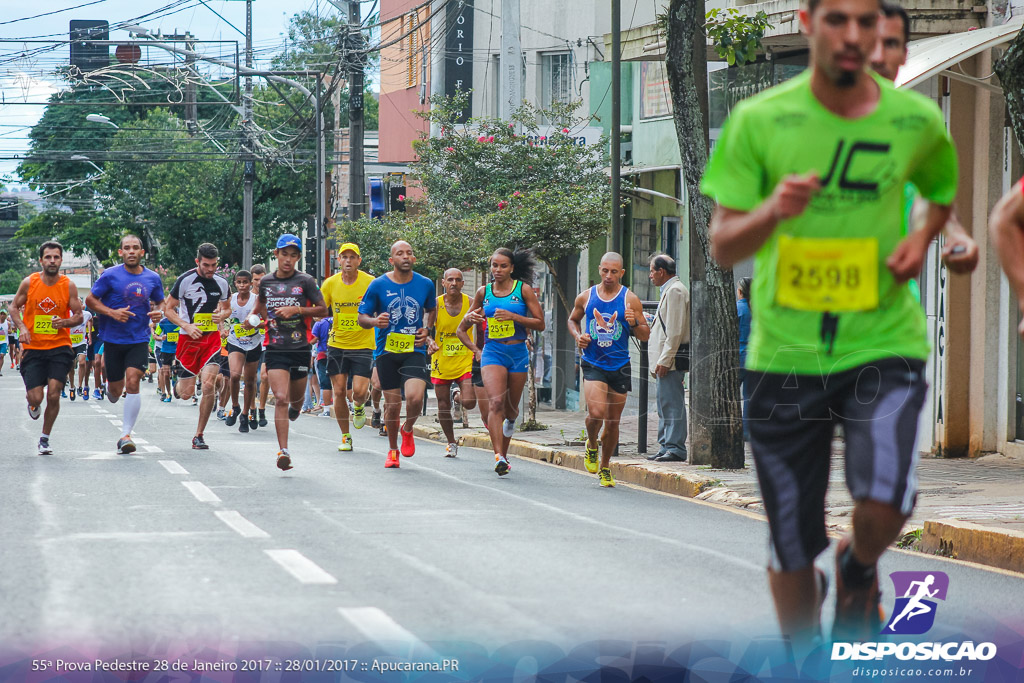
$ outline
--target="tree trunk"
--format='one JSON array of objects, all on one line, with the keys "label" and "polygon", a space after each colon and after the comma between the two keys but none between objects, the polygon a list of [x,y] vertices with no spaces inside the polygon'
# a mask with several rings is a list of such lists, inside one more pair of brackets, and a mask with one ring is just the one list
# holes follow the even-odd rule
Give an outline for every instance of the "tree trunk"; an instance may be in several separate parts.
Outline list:
[{"label": "tree trunk", "polygon": [[744,467],[741,406],[738,373],[738,325],[732,271],[722,269],[710,257],[708,232],[713,202],[701,193],[699,185],[707,160],[708,137],[705,114],[707,110],[705,13],[704,3],[693,0],[671,0],[668,13],[666,65],[677,133],[687,191],[690,220],[691,339],[690,406],[690,459],[692,463],[731,469]]},{"label": "tree trunk", "polygon": [[1022,154],[1024,154],[1024,30],[1022,30],[1011,43],[1004,55],[994,64],[994,69],[999,78],[1009,113],[1012,127]]}]

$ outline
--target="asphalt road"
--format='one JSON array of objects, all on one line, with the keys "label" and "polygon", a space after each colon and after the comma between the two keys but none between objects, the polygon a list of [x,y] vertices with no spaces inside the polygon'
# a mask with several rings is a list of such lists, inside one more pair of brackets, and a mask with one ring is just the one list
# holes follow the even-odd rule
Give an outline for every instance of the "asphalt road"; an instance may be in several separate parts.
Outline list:
[{"label": "asphalt road", "polygon": [[[284,474],[275,468],[276,443],[271,427],[244,435],[213,419],[207,430],[208,452],[190,450],[197,409],[182,403],[159,404],[152,385],[144,384],[142,413],[135,432],[141,452],[129,457],[114,454],[122,406],[97,401],[64,403],[51,440],[54,456],[34,454],[41,423],[28,419],[20,377],[7,368],[0,380],[0,432],[3,436],[0,503],[0,650],[23,652],[65,647],[102,649],[170,643],[278,643],[467,641],[491,647],[524,640],[549,642],[563,648],[595,639],[683,642],[714,637],[738,639],[777,635],[765,578],[767,524],[750,514],[624,486],[602,489],[594,476],[515,458],[511,475],[499,479],[488,452],[463,448],[458,459],[445,459],[442,446],[420,439],[415,457],[403,458],[400,470],[384,469],[386,442],[368,427],[355,433],[355,452],[339,453],[335,421],[305,416],[291,426],[294,469]],[[933,634],[1022,629],[1024,577],[918,554],[891,552],[884,559],[880,570],[932,569],[950,574],[950,590]],[[891,609],[891,583],[883,579],[886,609]],[[830,553],[818,560],[831,570]]]}]

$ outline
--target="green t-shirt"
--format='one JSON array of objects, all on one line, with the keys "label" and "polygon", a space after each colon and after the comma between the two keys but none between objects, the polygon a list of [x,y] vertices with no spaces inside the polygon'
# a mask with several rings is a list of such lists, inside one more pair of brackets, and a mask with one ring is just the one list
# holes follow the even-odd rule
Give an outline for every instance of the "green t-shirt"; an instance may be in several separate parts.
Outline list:
[{"label": "green t-shirt", "polygon": [[[809,71],[740,103],[731,114],[714,149],[702,182],[702,191],[726,208],[750,212],[767,199],[783,176],[817,171],[822,186],[803,214],[780,223],[756,255],[752,292],[753,326],[746,361],[747,369],[774,373],[827,374],[890,356],[925,359],[929,351],[924,312],[906,284],[897,285],[884,263],[904,235],[904,187],[911,182],[926,199],[945,206],[952,203],[957,185],[957,159],[939,108],[917,92],[896,90],[888,81],[874,76],[882,93],[875,111],[856,120],[844,119],[827,110],[811,93]],[[856,293],[856,303],[829,308],[831,285]],[[798,307],[791,303],[798,294],[816,297],[816,308]],[[827,332],[825,311],[833,312],[834,333]]]}]

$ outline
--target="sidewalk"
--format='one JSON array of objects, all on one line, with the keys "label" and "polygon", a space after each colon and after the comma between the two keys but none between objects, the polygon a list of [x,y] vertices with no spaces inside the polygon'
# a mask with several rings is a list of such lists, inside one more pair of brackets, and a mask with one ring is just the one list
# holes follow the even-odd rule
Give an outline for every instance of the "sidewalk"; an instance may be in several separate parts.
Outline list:
[{"label": "sidewalk", "polygon": [[[943,459],[922,456],[917,469],[919,480],[918,502],[906,530],[920,530],[920,540],[912,546],[919,550],[1024,573],[1024,460],[994,454],[974,459]],[[637,416],[623,417],[618,458],[613,459],[612,470],[617,480],[672,494],[738,507],[764,514],[749,448],[744,470],[719,470],[682,463],[653,463],[637,452]],[[537,418],[547,429],[531,432],[517,431],[510,448],[511,454],[540,460],[583,471],[583,449],[579,439],[584,413],[538,409]],[[850,527],[853,504],[844,485],[843,442],[837,439],[833,446],[830,488],[826,501],[826,524],[838,534]],[[490,449],[490,442],[476,409],[470,416],[470,429],[462,429],[456,419],[456,438],[465,446]],[[431,399],[427,416],[420,419],[416,431],[420,436],[443,441],[434,403]],[[651,414],[648,425],[648,454],[657,451],[657,416]]]}]

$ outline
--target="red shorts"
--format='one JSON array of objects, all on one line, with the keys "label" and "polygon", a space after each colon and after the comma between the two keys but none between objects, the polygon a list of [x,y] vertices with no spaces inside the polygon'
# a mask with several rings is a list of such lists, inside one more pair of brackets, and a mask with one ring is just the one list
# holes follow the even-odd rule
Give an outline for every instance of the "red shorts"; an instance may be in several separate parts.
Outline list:
[{"label": "red shorts", "polygon": [[205,333],[199,340],[193,339],[183,334],[179,338],[176,350],[176,358],[186,372],[181,376],[186,377],[198,375],[204,366],[211,363],[218,364],[221,351],[221,340],[219,331]]},{"label": "red shorts", "polygon": [[435,385],[449,385],[456,382],[461,382],[470,379],[472,376],[472,372],[469,372],[456,379],[443,379],[431,377],[431,383]]}]

